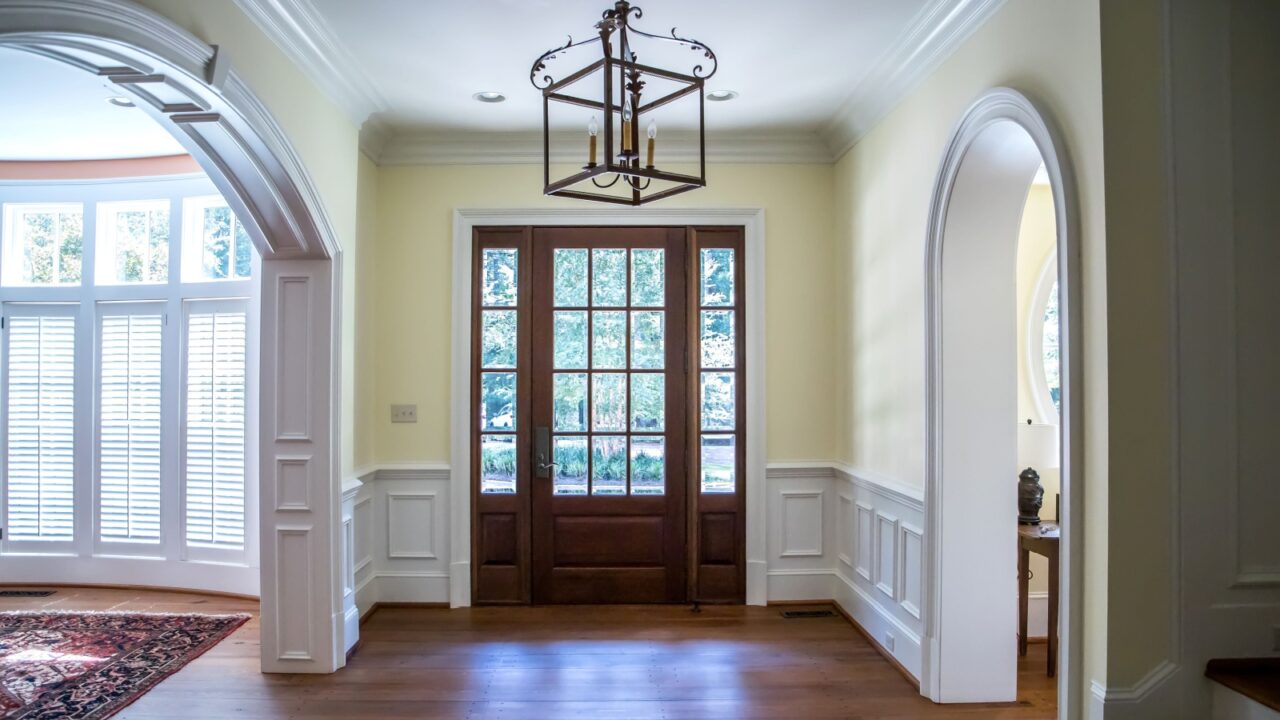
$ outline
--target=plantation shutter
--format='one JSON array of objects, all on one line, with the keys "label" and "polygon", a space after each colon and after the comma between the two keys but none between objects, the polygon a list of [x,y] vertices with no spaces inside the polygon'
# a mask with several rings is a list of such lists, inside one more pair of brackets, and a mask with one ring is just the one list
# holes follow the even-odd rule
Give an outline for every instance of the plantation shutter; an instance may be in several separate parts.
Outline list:
[{"label": "plantation shutter", "polygon": [[75,308],[21,308],[7,315],[6,377],[7,443],[7,526],[10,540],[69,541],[74,539],[75,403]]},{"label": "plantation shutter", "polygon": [[100,540],[159,543],[161,532],[161,408],[163,316],[158,312],[147,314],[104,314],[113,310],[108,305],[100,320],[99,492]]},{"label": "plantation shutter", "polygon": [[185,492],[186,539],[188,544],[233,549],[243,548],[245,531],[245,503],[246,353],[247,313],[243,303],[192,302],[188,306],[186,325]]}]

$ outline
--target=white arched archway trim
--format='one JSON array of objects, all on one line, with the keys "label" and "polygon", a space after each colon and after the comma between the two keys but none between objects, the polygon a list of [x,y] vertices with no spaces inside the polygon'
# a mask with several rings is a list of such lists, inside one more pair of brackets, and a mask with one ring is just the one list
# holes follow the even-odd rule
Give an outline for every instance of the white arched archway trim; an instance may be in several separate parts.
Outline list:
[{"label": "white arched archway trim", "polygon": [[[1014,637],[1008,629],[1014,620],[1014,471],[1014,428],[1016,402],[1013,371],[1017,355],[1010,339],[1015,334],[1013,272],[1018,218],[1039,162],[1045,163],[1056,210],[1062,350],[1062,517],[1059,692],[1060,718],[1080,717],[1082,639],[1083,531],[1080,237],[1074,175],[1061,136],[1045,112],[1021,92],[998,87],[981,95],[963,114],[946,148],[934,187],[926,238],[926,551],[925,640],[921,692],[937,702],[1012,699],[1017,677],[1007,667],[1014,658]],[[957,322],[983,303],[1009,312],[983,321],[971,334]],[[989,447],[967,444],[985,424],[992,428],[994,463],[984,455]],[[964,241],[990,237],[977,258]],[[1006,301],[999,274],[1006,270],[1009,287]]]},{"label": "white arched archway trim", "polygon": [[259,441],[262,668],[269,672],[329,672],[341,666],[357,625],[355,615],[345,612],[340,567],[338,460],[337,394],[340,248],[317,192],[280,127],[215,46],[208,45],[163,16],[126,0],[0,0],[0,45],[40,54],[107,79],[173,134],[197,160],[245,224],[263,256]]}]

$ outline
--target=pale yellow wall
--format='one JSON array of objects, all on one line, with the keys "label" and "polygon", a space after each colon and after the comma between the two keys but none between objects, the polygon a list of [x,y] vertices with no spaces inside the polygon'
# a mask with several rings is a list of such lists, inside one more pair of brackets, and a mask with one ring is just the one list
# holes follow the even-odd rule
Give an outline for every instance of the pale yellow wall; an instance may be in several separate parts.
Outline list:
[{"label": "pale yellow wall", "polygon": [[358,469],[375,464],[374,437],[375,385],[374,360],[377,356],[377,322],[375,289],[377,284],[376,245],[378,222],[378,185],[380,170],[366,155],[359,156],[357,205],[358,209],[356,264],[355,278],[357,293],[355,300],[354,360],[357,373],[354,379],[354,449],[353,466]]},{"label": "pale yellow wall", "polygon": [[[1029,331],[1033,331],[1028,316],[1039,312],[1039,307],[1034,305],[1037,286],[1046,263],[1056,251],[1056,218],[1051,188],[1047,185],[1038,184],[1030,186],[1019,229],[1016,261],[1018,418],[1019,424],[1030,418],[1033,422],[1057,424],[1057,417],[1040,417],[1033,398],[1032,372],[1042,372],[1042,366],[1029,363]],[[1040,517],[1047,521],[1056,517],[1057,508],[1055,495],[1060,489],[1060,474],[1057,469],[1036,467],[1039,472],[1044,493]],[[1032,575],[1030,586],[1032,592],[1048,592],[1048,561],[1042,556],[1033,553],[1030,559]],[[1033,329],[1038,332],[1039,324]]]},{"label": "pale yellow wall", "polygon": [[[378,180],[377,317],[373,421],[374,455],[378,463],[449,460],[451,270],[453,210],[463,208],[585,207],[582,202],[543,197],[541,167],[536,165],[382,167]],[[825,460],[834,456],[834,438],[831,385],[835,370],[833,287],[840,281],[831,260],[832,169],[830,165],[724,165],[708,167],[709,187],[661,202],[665,208],[709,207],[764,208],[766,212],[767,456],[770,460]],[[389,404],[416,403],[419,407],[417,424],[390,424]]]},{"label": "pale yellow wall", "polygon": [[1034,401],[1035,388],[1030,372],[1041,372],[1040,366],[1028,367],[1029,329],[1029,314],[1038,312],[1039,308],[1033,308],[1038,282],[1046,263],[1056,251],[1056,219],[1051,190],[1047,184],[1031,185],[1023,212],[1018,238],[1016,270],[1018,373],[1017,377],[1018,419],[1021,423],[1031,418],[1034,422],[1056,422],[1056,418],[1041,417]]},{"label": "pale yellow wall", "polygon": [[348,475],[353,468],[355,415],[354,378],[358,374],[354,358],[356,278],[356,198],[358,129],[350,117],[324,95],[231,0],[139,0],[144,5],[169,18],[208,44],[218,45],[240,75],[281,126],[320,194],[325,212],[344,254],[345,266],[342,285],[341,386],[339,397],[342,433],[340,438],[341,472]]},{"label": "pale yellow wall", "polygon": [[1041,103],[1060,126],[1077,176],[1083,257],[1084,413],[1086,549],[1085,678],[1106,681],[1107,525],[1087,518],[1106,518],[1108,465],[1107,314],[1101,71],[1098,3],[1090,1],[1050,2],[1015,0],[1006,4],[836,165],[837,261],[842,277],[841,313],[849,319],[841,327],[838,378],[840,405],[848,409],[838,422],[837,459],[868,472],[918,487],[924,484],[924,268],[925,228],[934,181],[946,144],[963,111],[984,91],[997,85],[1017,88]]},{"label": "pale yellow wall", "polygon": [[1166,181],[1162,147],[1165,121],[1163,20],[1165,3],[1160,0],[1131,0],[1102,3],[1103,98],[1106,162],[1108,329],[1111,433],[1110,454],[1108,579],[1109,597],[1108,684],[1132,687],[1170,655],[1172,642],[1171,625],[1176,601],[1171,573],[1173,484],[1171,335],[1171,269]]}]

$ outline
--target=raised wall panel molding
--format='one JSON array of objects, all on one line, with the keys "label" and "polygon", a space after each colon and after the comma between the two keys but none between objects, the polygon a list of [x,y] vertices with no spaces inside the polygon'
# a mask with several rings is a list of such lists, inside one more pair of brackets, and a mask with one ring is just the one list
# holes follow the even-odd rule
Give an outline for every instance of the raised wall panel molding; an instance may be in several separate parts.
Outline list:
[{"label": "raised wall panel molding", "polygon": [[373,563],[372,544],[373,531],[372,514],[372,503],[373,499],[371,495],[355,501],[352,514],[355,533],[354,544],[354,553],[355,561],[353,573],[359,574]]},{"label": "raised wall panel molding", "polygon": [[[541,132],[448,132],[405,134],[390,134],[382,125],[370,129],[365,139],[366,153],[380,165],[444,165],[541,164],[543,160],[543,138]],[[706,143],[707,162],[731,164],[754,163],[831,163],[834,159],[822,138],[815,134],[799,132],[776,132],[753,134],[725,133],[708,135]],[[663,163],[695,163],[699,161],[697,135],[688,132],[665,131],[659,146],[658,160]],[[551,140],[551,159],[552,163],[581,164],[585,161],[585,146],[582,132],[553,133]]]},{"label": "raised wall panel molding", "polygon": [[856,562],[854,568],[856,573],[868,582],[872,582],[872,566],[874,562],[874,509],[870,506],[856,501],[855,506],[855,554]]},{"label": "raised wall panel molding", "polygon": [[781,500],[779,529],[781,544],[780,557],[822,557],[824,553],[823,544],[823,500],[824,492],[820,490],[784,490],[779,493]]},{"label": "raised wall panel molding", "polygon": [[854,89],[850,96],[823,129],[823,135],[834,158],[838,159],[871,130],[969,38],[974,32],[1004,5],[1005,0],[935,0],[924,7],[905,31],[899,34],[899,40],[884,53]]},{"label": "raised wall panel molding", "polygon": [[897,587],[898,531],[899,523],[898,518],[876,511],[875,549],[873,575],[875,588],[892,600],[898,601]]},{"label": "raised wall panel molding", "polygon": [[387,559],[437,559],[434,536],[437,492],[405,492],[393,491],[387,493]]},{"label": "raised wall panel molding", "polygon": [[275,507],[277,511],[307,512],[311,511],[310,496],[310,476],[308,468],[311,456],[290,456],[278,455],[276,459],[276,470],[274,480]]},{"label": "raised wall panel molding", "polygon": [[918,620],[921,619],[921,609],[923,593],[922,581],[923,553],[922,530],[904,522],[899,525],[899,551],[897,592],[899,605],[910,615]]},{"label": "raised wall panel molding", "polygon": [[276,396],[274,420],[276,441],[307,442],[311,441],[311,404],[310,397],[312,338],[310,329],[312,316],[311,277],[306,275],[282,275],[277,277],[277,290],[276,345],[275,352],[278,359],[278,371],[273,383]]},{"label": "raised wall panel molding", "polygon": [[837,558],[840,563],[852,570],[854,565],[852,560],[854,540],[854,534],[853,497],[843,494],[838,494],[836,544]]},{"label": "raised wall panel molding", "polygon": [[[277,597],[288,597],[282,587],[312,588],[311,526],[286,527],[277,525],[275,548]],[[312,643],[312,603],[304,602],[282,614],[275,628],[277,654],[276,659],[283,661],[309,661],[313,660]]]},{"label": "raised wall panel molding", "polygon": [[234,0],[237,4],[258,26],[302,71],[315,85],[347,114],[358,127],[373,113],[387,109],[387,104],[372,82],[309,0]]}]

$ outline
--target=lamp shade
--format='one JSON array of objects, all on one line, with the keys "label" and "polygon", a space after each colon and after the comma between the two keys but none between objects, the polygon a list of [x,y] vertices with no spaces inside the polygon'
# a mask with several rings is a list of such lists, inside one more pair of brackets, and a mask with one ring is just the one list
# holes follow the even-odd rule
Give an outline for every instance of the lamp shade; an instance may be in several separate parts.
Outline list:
[{"label": "lamp shade", "polygon": [[1019,423],[1017,439],[1019,469],[1030,467],[1042,472],[1047,469],[1056,469],[1060,465],[1059,442],[1059,426],[1040,423]]}]

